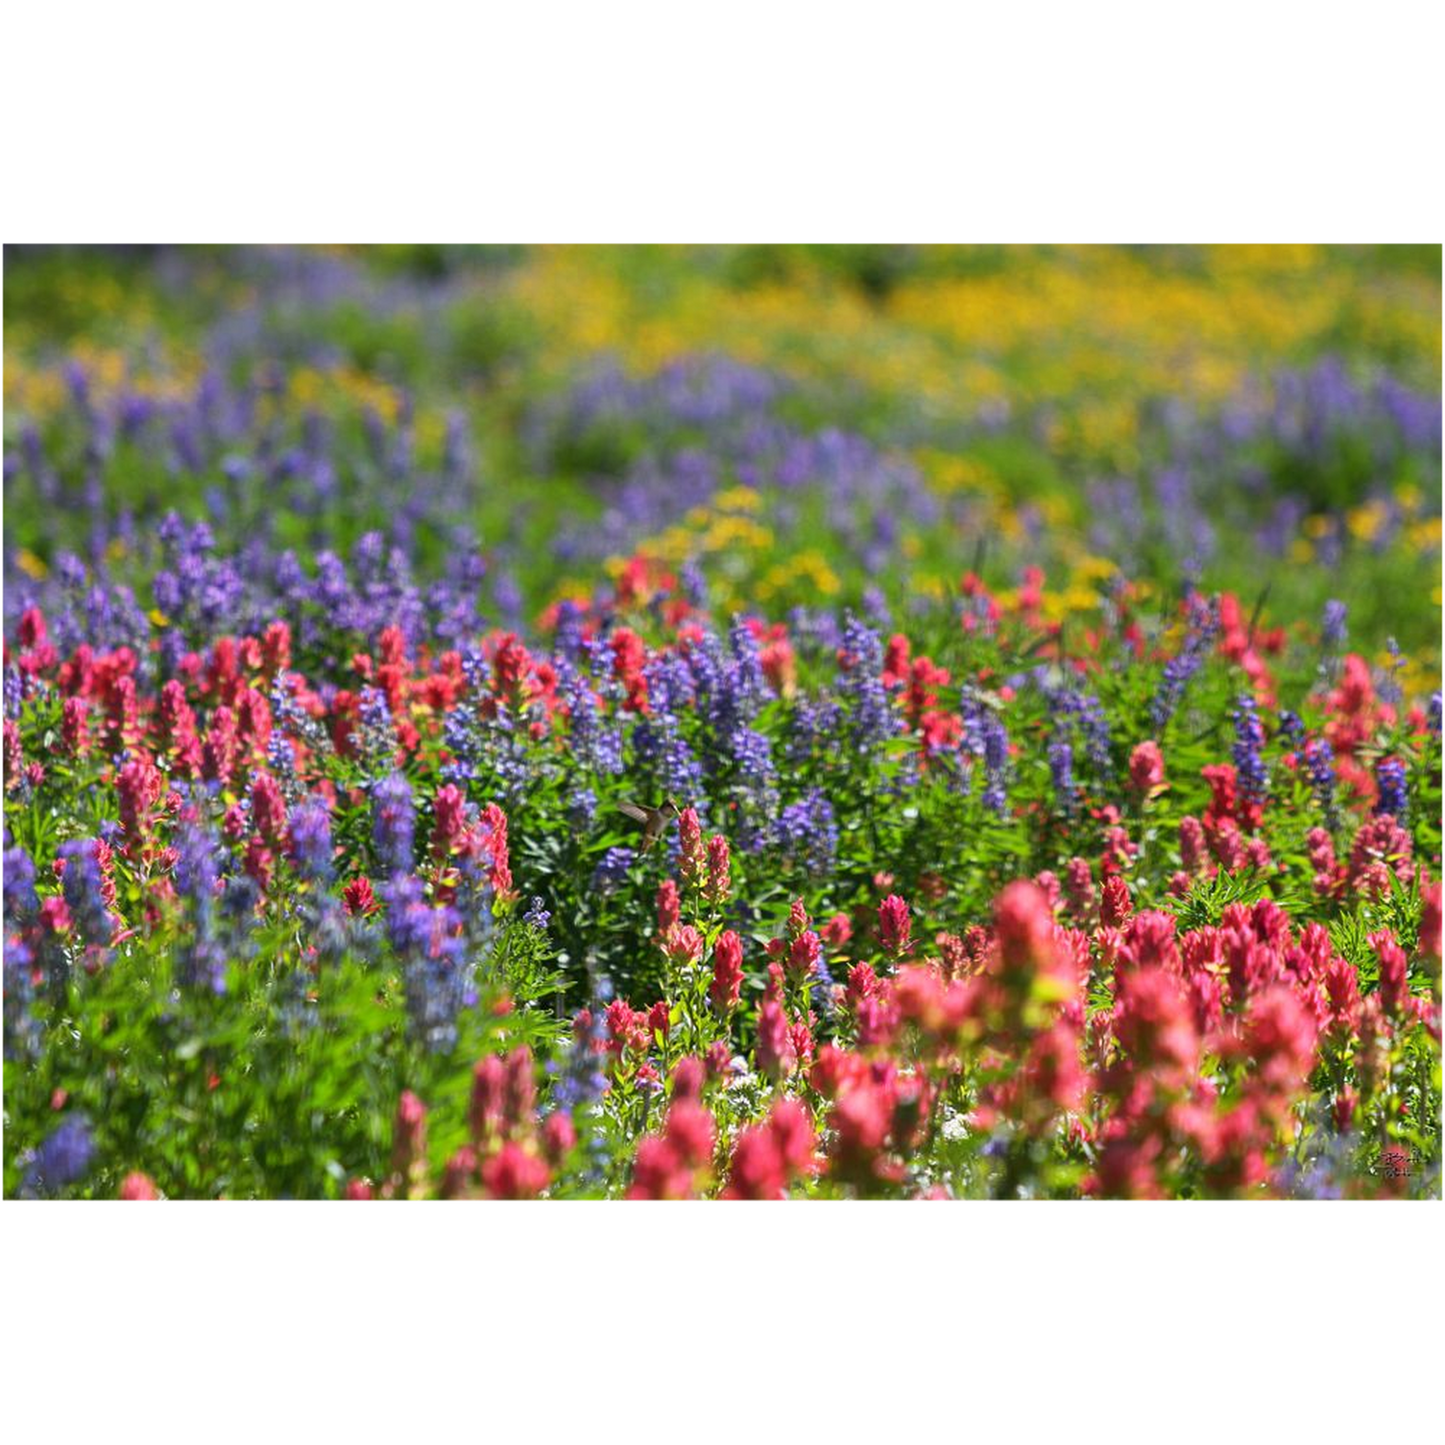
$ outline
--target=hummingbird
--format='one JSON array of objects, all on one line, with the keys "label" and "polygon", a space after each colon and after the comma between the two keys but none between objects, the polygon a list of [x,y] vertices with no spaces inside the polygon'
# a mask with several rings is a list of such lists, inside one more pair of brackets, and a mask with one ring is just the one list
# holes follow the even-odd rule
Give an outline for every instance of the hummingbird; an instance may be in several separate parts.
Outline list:
[{"label": "hummingbird", "polygon": [[641,851],[646,853],[657,840],[671,821],[679,816],[682,811],[674,798],[670,796],[665,803],[655,808],[625,802],[618,805],[624,814],[643,824]]}]

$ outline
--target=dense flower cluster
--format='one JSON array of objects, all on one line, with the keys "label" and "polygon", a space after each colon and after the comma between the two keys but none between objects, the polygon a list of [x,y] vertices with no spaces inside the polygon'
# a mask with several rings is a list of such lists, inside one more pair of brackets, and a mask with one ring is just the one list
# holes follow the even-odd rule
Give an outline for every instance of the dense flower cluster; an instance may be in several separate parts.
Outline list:
[{"label": "dense flower cluster", "polygon": [[[6,1191],[34,1196],[327,1195],[353,1198],[1242,1197],[1440,1192],[1440,719],[1438,657],[1416,624],[1336,583],[1304,604],[1225,585],[1216,532],[1239,506],[1255,557],[1289,554],[1290,537],[1378,552],[1430,543],[1420,499],[1350,492],[1328,459],[1361,447],[1377,469],[1438,478],[1438,410],[1403,383],[1319,363],[1207,412],[1164,408],[1147,453],[1169,462],[1147,485],[1117,481],[1089,563],[1055,547],[1031,502],[992,531],[976,491],[987,459],[1050,436],[1047,413],[917,417],[915,430],[828,414],[804,378],[714,355],[634,371],[592,363],[508,411],[507,445],[576,504],[491,514],[466,423],[429,409],[458,382],[414,359],[408,386],[333,364],[269,314],[259,331],[221,326],[204,340],[209,370],[169,383],[76,359],[49,393],[27,369],[18,424],[6,433],[7,569],[4,670]],[[319,262],[287,287],[351,284]],[[1253,479],[1215,506],[1231,468]]]}]

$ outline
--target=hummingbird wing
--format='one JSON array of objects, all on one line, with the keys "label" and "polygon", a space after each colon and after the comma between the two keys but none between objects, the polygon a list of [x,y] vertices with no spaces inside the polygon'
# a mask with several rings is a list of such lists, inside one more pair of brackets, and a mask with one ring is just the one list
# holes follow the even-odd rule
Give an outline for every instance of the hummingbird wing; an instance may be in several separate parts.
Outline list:
[{"label": "hummingbird wing", "polygon": [[619,810],[627,816],[643,823],[647,823],[651,816],[648,810],[634,804],[623,802],[617,805]]}]

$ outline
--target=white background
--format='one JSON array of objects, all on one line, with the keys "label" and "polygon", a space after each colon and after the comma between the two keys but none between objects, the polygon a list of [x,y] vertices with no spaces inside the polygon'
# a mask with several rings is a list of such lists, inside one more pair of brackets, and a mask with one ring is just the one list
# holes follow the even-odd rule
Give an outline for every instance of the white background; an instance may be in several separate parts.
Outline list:
[{"label": "white background", "polygon": [[[1440,241],[1440,30],[1427,4],[841,4],[269,4],[205,6],[192,4],[9,5],[0,28],[0,236],[9,241],[787,241]],[[349,1439],[820,1438],[1192,1441],[1399,1437],[1435,1413],[1441,1341],[1440,1205],[517,1206],[1,1205],[3,1417],[48,1439]]]}]

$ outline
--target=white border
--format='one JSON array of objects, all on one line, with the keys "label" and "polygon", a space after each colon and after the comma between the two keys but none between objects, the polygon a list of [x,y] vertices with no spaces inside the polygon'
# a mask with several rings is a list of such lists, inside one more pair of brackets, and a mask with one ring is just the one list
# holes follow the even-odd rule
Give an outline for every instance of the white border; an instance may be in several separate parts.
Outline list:
[{"label": "white border", "polygon": [[6,240],[330,241],[1023,240],[1438,240],[1439,6],[1422,0],[1377,0],[1366,9],[1338,0],[1214,0],[1210,5],[1124,1],[746,0],[710,7],[674,0],[502,3],[259,0],[239,9],[144,1],[6,6],[0,38]]},{"label": "white border", "polygon": [[7,1205],[6,1414],[84,1438],[88,1431],[208,1440],[429,1438],[464,1427],[485,1438],[828,1439],[906,1440],[987,1430],[996,1438],[1081,1440],[1366,1439],[1429,1412],[1441,1273],[1438,1205],[1150,1205],[1072,1204],[946,1205],[163,1205]]}]

